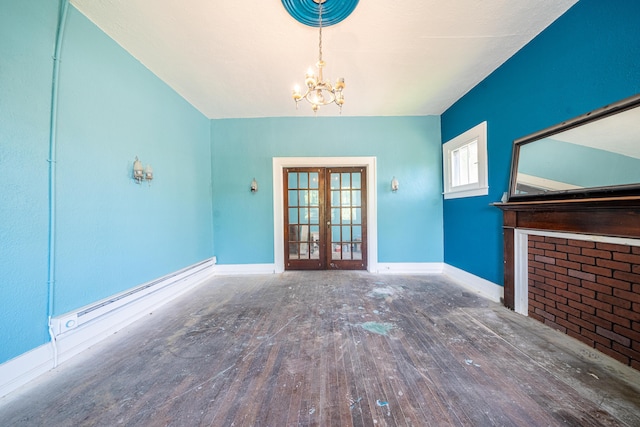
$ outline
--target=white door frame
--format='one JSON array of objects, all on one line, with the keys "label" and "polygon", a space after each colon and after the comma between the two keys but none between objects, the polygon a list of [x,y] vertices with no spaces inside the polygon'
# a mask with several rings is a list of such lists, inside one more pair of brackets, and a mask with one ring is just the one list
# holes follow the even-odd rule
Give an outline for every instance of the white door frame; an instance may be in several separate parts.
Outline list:
[{"label": "white door frame", "polygon": [[273,198],[274,220],[274,255],[275,273],[284,273],[284,230],[283,193],[284,189],[283,176],[284,168],[293,167],[366,167],[367,197],[367,270],[371,272],[376,272],[378,263],[377,242],[377,226],[376,157],[273,157]]},{"label": "white door frame", "polygon": [[514,312],[528,316],[528,231],[516,228],[514,231]]}]

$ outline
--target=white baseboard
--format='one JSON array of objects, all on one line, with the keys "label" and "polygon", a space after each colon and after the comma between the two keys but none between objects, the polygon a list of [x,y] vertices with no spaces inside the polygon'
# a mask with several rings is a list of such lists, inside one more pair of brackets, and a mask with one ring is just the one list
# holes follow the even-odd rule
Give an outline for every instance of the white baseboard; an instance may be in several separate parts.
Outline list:
[{"label": "white baseboard", "polygon": [[44,344],[0,365],[0,397],[3,397],[36,378],[53,368],[53,351],[50,344]]},{"label": "white baseboard", "polygon": [[[196,264],[198,271],[190,275],[190,269],[197,269],[193,266],[180,270],[179,275],[175,273],[167,275],[164,282],[162,278],[154,282],[155,290],[151,289],[138,299],[133,300],[88,322],[67,330],[56,336],[55,346],[57,350],[57,360],[58,364],[66,361],[107,337],[145,316],[177,297],[191,290],[212,276],[213,270],[213,260]],[[38,347],[0,365],[0,397],[4,396],[53,368],[55,363],[54,347],[50,343]],[[68,313],[58,318],[69,318],[72,313]]]},{"label": "white baseboard", "polygon": [[216,264],[213,270],[215,275],[239,275],[262,274],[275,274],[275,264],[228,264],[224,265]]},{"label": "white baseboard", "polygon": [[447,264],[444,264],[443,274],[447,276],[460,284],[464,287],[479,294],[484,297],[496,302],[500,302],[504,295],[504,287],[499,285],[455,267]]},{"label": "white baseboard", "polygon": [[[441,274],[443,271],[443,263],[378,263],[374,268],[368,271],[375,274]],[[233,275],[256,274],[271,274],[278,273],[274,264],[236,264],[222,265],[218,264],[214,266],[214,275]]]},{"label": "white baseboard", "polygon": [[443,274],[443,263],[435,262],[433,263],[378,263],[375,273],[382,274]]}]

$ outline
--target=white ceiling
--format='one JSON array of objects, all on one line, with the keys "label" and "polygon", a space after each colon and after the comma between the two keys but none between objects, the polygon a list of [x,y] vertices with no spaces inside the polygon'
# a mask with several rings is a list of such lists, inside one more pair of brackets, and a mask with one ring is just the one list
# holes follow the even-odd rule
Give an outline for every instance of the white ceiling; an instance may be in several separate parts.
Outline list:
[{"label": "white ceiling", "polygon": [[[344,77],[346,82],[343,116],[439,115],[571,7],[578,0],[361,0],[351,15],[338,24],[323,29],[323,58],[326,62],[325,77]],[[296,84],[303,86],[305,71],[318,60],[318,30],[299,23],[288,14],[279,0],[71,0],[72,4],[125,49],[209,118],[238,118],[294,116],[314,116],[308,105],[302,103],[297,111],[290,92]],[[334,116],[340,114],[337,105],[320,108],[318,116]]]}]

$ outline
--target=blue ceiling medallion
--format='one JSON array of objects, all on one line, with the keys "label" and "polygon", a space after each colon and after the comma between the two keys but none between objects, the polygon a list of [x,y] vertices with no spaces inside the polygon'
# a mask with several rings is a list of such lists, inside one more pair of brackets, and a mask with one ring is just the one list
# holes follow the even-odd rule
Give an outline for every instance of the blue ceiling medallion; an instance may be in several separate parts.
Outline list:
[{"label": "blue ceiling medallion", "polygon": [[[315,27],[319,27],[319,4],[314,0],[282,0],[283,5],[289,14],[295,19],[301,23],[308,26]],[[324,0],[322,8],[322,27],[334,25],[340,22],[350,15],[358,4],[358,0]]]}]

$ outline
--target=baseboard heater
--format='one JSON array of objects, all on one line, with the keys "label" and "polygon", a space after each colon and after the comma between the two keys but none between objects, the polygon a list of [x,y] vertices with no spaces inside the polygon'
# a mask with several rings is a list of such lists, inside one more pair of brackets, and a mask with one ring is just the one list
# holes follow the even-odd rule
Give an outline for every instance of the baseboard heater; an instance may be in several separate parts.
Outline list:
[{"label": "baseboard heater", "polygon": [[65,333],[89,322],[93,320],[120,309],[151,294],[158,292],[180,282],[191,282],[198,281],[202,275],[202,280],[211,274],[214,264],[214,259],[208,259],[203,261],[121,293],[109,297],[74,311],[52,318],[50,326],[55,337],[65,334]]}]

